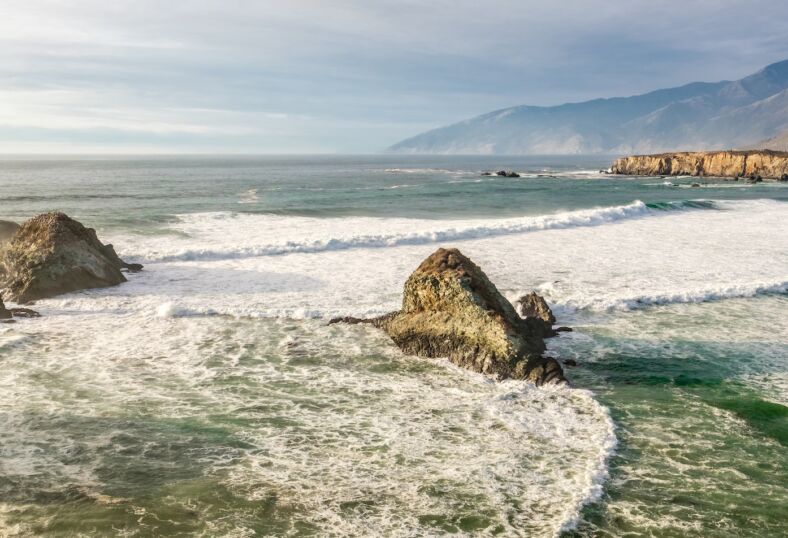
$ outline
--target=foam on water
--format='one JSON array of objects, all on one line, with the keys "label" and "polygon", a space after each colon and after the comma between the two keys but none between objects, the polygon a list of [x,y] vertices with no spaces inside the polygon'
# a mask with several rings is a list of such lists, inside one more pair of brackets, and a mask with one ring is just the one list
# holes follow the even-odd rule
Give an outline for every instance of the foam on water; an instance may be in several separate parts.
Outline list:
[{"label": "foam on water", "polygon": [[[3,476],[15,493],[8,492],[0,508],[9,526],[24,535],[34,528],[20,524],[20,514],[34,512],[68,532],[68,523],[46,509],[21,502],[30,491],[47,490],[53,499],[77,496],[93,516],[99,532],[122,513],[136,518],[136,534],[179,528],[204,534],[240,532],[274,533],[280,528],[312,529],[319,534],[370,534],[409,535],[501,530],[509,535],[553,535],[577,518],[582,504],[599,496],[606,460],[616,441],[607,412],[586,391],[561,388],[541,390],[519,382],[496,383],[443,362],[404,358],[383,335],[363,327],[339,327],[283,320],[234,322],[202,318],[161,318],[142,314],[101,316],[101,330],[88,341],[81,336],[98,322],[95,314],[45,317],[40,324],[18,324],[12,331],[33,336],[22,353],[5,358],[0,383],[15,390],[5,394],[0,433],[4,448]],[[222,494],[228,511],[216,518],[216,494]],[[125,484],[116,476],[140,476]],[[163,509],[177,526],[160,517]],[[193,515],[185,520],[179,514],[188,511]]]},{"label": "foam on water", "polygon": [[[627,205],[582,210],[539,216],[510,219],[467,221],[442,221],[411,219],[350,218],[330,219],[223,213],[180,215],[181,223],[172,229],[193,237],[201,247],[184,249],[182,242],[172,243],[162,239],[146,238],[144,243],[130,239],[125,240],[127,256],[152,261],[176,261],[215,260],[365,248],[383,248],[407,245],[432,244],[517,234],[544,230],[596,226],[629,219],[661,215],[665,209],[685,210],[709,207],[697,202],[669,202],[652,209],[639,200]],[[271,242],[272,237],[279,241]]]},{"label": "foam on water", "polygon": [[[142,532],[177,521],[202,534],[284,533],[289,529],[308,533],[412,535],[479,532],[551,537],[579,523],[583,505],[599,498],[615,438],[609,414],[587,391],[562,388],[538,390],[524,383],[495,383],[445,363],[405,357],[382,334],[368,327],[329,327],[313,318],[377,315],[397,309],[406,276],[437,246],[458,246],[478,264],[510,299],[539,288],[557,308],[560,322],[624,312],[623,321],[664,308],[694,308],[697,302],[785,293],[788,280],[788,234],[764,233],[785,227],[785,203],[758,200],[735,202],[687,201],[663,207],[633,204],[532,217],[476,221],[363,218],[320,219],[225,213],[184,214],[152,236],[121,234],[106,237],[123,256],[147,265],[120,287],[71,294],[37,303],[45,317],[0,328],[2,417],[0,427],[6,492],[51,491],[58,499],[80,494],[98,522],[119,517],[137,520]],[[0,508],[0,524],[27,533],[25,514],[66,525],[43,504],[27,506],[24,496],[6,497]],[[549,346],[562,357],[600,342],[583,335],[555,340]],[[782,379],[755,367],[739,372],[743,382],[779,388]],[[643,506],[620,503],[613,509],[634,521],[645,516]],[[144,492],[122,474],[145,476]],[[693,425],[708,428],[708,412]],[[654,423],[654,436],[666,422]],[[656,528],[653,518],[644,527]]]}]

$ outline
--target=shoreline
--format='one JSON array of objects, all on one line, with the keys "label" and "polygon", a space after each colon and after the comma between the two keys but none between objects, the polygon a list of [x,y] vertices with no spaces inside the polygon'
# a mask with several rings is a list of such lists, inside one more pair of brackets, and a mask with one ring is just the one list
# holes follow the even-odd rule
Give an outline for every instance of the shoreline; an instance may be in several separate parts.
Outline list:
[{"label": "shoreline", "polygon": [[755,181],[760,180],[788,181],[788,152],[765,150],[739,151],[728,150],[720,151],[682,152],[641,155],[633,155],[617,159],[612,165],[610,170],[612,175],[657,176],[686,176],[732,178],[748,178]]}]

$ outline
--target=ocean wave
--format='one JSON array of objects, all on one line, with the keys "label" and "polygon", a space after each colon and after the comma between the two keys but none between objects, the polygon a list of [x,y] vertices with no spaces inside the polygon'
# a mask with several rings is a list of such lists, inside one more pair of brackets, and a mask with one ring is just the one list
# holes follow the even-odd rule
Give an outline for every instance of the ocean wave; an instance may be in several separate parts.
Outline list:
[{"label": "ocean wave", "polygon": [[[656,215],[668,211],[704,209],[712,209],[716,206],[711,201],[682,201],[646,204],[639,200],[626,205],[580,210],[547,215],[499,220],[481,224],[450,227],[434,230],[352,235],[315,240],[304,239],[276,244],[246,246],[225,249],[193,248],[167,253],[142,253],[136,256],[151,262],[158,261],[163,262],[232,259],[300,253],[310,253],[361,248],[381,248],[438,243],[478,239],[539,231],[604,225],[624,220]],[[235,214],[216,215],[217,219],[233,219]],[[324,219],[319,225],[324,226],[329,223]]]},{"label": "ocean wave", "polygon": [[749,298],[762,295],[783,294],[788,293],[788,278],[774,282],[759,282],[724,285],[699,289],[691,289],[639,295],[626,297],[614,297],[583,299],[570,299],[562,303],[557,303],[557,310],[574,311],[585,309],[599,311],[624,310],[634,310],[658,306],[677,304],[699,303],[740,298]]}]

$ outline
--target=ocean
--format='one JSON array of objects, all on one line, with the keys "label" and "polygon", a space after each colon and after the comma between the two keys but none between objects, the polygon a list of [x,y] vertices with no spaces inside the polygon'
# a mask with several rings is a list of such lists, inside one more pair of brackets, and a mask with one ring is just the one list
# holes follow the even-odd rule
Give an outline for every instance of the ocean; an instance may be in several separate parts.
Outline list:
[{"label": "ocean", "polygon": [[[612,161],[596,157],[533,157],[290,156],[282,157],[17,158],[0,161],[0,218],[21,221],[44,211],[61,210],[96,230],[125,260],[146,265],[118,287],[78,292],[35,303],[43,317],[0,326],[0,536],[361,536],[762,537],[788,534],[788,185],[691,178],[626,178],[599,173]],[[441,246],[455,246],[477,263],[510,301],[534,289],[548,300],[559,322],[575,330],[548,341],[548,354],[578,363],[564,368],[573,387],[535,387],[521,381],[496,382],[447,363],[403,355],[384,334],[369,326],[326,325],[331,316],[374,316],[398,309],[405,280],[421,260]],[[500,169],[517,170],[522,178],[480,175]]]}]

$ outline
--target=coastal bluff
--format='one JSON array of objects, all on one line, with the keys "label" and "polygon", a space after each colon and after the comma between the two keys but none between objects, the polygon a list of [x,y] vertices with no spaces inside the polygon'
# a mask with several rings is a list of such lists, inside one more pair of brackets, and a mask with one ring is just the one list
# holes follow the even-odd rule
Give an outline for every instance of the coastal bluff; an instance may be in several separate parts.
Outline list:
[{"label": "coastal bluff", "polygon": [[765,179],[788,179],[788,152],[766,150],[730,151],[684,152],[629,156],[617,159],[611,167],[611,174],[654,176],[675,176],[679,175],[721,177],[742,177],[759,176]]}]

